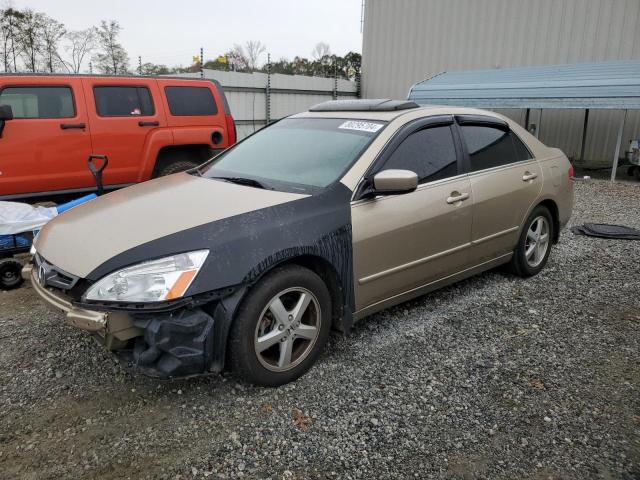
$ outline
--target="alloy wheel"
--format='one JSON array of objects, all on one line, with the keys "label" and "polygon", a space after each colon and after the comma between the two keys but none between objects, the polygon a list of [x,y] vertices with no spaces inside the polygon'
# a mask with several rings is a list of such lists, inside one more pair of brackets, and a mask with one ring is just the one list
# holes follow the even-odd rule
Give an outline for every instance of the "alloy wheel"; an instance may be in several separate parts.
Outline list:
[{"label": "alloy wheel", "polygon": [[534,268],[540,265],[545,258],[549,245],[549,224],[547,219],[543,216],[537,216],[532,222],[527,232],[527,235],[525,243],[525,257],[529,266]]},{"label": "alloy wheel", "polygon": [[295,287],[284,290],[272,298],[261,314],[256,327],[254,339],[254,346],[256,354],[261,364],[267,369],[280,372],[291,369],[298,365],[309,355],[319,335],[322,318],[318,300],[314,294],[302,287]]}]

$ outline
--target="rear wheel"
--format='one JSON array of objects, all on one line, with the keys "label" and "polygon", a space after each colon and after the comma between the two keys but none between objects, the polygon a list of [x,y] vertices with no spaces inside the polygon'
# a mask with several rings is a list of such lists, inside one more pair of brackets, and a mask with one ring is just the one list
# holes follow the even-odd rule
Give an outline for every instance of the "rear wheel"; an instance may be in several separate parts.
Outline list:
[{"label": "rear wheel", "polygon": [[180,172],[196,167],[198,164],[194,162],[183,160],[177,160],[172,162],[168,163],[159,169],[158,174],[159,177],[168,175]]},{"label": "rear wheel", "polygon": [[320,277],[308,269],[295,265],[277,268],[263,278],[242,303],[232,327],[228,349],[232,368],[248,382],[268,386],[278,386],[297,379],[309,369],[320,354],[329,336],[331,320],[331,299],[327,288]]},{"label": "rear wheel", "polygon": [[20,262],[11,258],[6,258],[1,260],[0,261],[0,289],[7,290],[18,288],[23,283],[23,279],[21,275],[22,265]]},{"label": "rear wheel", "polygon": [[511,270],[516,274],[522,277],[529,277],[535,275],[540,272],[547,262],[550,252],[554,233],[553,230],[553,219],[548,209],[543,206],[537,206],[526,221],[510,264]]}]

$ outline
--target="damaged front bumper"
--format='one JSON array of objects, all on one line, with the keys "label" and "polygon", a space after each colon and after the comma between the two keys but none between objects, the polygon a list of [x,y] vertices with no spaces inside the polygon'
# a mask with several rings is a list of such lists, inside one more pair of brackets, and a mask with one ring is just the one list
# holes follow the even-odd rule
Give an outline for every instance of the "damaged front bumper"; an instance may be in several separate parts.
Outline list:
[{"label": "damaged front bumper", "polygon": [[99,311],[76,307],[71,299],[58,289],[47,288],[41,285],[31,264],[23,268],[22,276],[30,281],[35,291],[52,308],[65,314],[67,323],[79,329],[92,333],[98,341],[122,358],[130,361],[140,370],[147,375],[160,378],[166,378],[190,376],[221,370],[223,361],[222,355],[214,356],[214,317],[201,308],[190,308],[180,307],[173,311],[160,313],[144,313],[120,311]]}]

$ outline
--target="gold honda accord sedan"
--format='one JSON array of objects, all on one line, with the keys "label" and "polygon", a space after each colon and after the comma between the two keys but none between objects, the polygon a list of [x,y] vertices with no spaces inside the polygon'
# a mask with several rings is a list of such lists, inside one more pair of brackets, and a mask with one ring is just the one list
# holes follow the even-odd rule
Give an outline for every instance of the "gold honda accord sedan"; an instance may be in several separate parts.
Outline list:
[{"label": "gold honda accord sedan", "polygon": [[572,167],[562,151],[545,146],[512,120],[488,111],[451,107],[420,107],[412,102],[385,100],[329,101],[268,126],[197,168],[113,192],[60,215],[44,227],[34,243],[34,259],[23,272],[43,299],[64,312],[70,324],[93,333],[104,345],[148,375],[165,378],[196,375],[233,369],[251,383],[279,386],[304,374],[319,356],[332,328],[348,332],[354,320],[505,263],[520,277],[534,276],[544,267],[560,231],[570,217],[573,202]]}]

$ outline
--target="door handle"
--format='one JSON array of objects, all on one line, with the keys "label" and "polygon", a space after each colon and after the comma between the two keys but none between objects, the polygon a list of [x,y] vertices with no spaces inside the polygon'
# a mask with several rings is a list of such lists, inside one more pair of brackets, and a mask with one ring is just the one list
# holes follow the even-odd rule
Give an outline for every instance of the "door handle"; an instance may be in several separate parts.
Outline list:
[{"label": "door handle", "polygon": [[524,182],[529,181],[537,178],[537,173],[532,173],[528,171],[526,171],[523,176],[522,179]]},{"label": "door handle", "polygon": [[71,124],[66,123],[62,123],[61,125],[60,123],[60,128],[64,130],[69,129],[85,129],[87,124],[83,123]]},{"label": "door handle", "polygon": [[159,121],[139,121],[138,124],[141,128],[142,127],[159,126]]},{"label": "door handle", "polygon": [[450,194],[452,195],[446,198],[447,205],[448,204],[454,204],[458,202],[461,202],[468,199],[470,197],[469,193],[460,193],[456,191],[455,191]]}]

